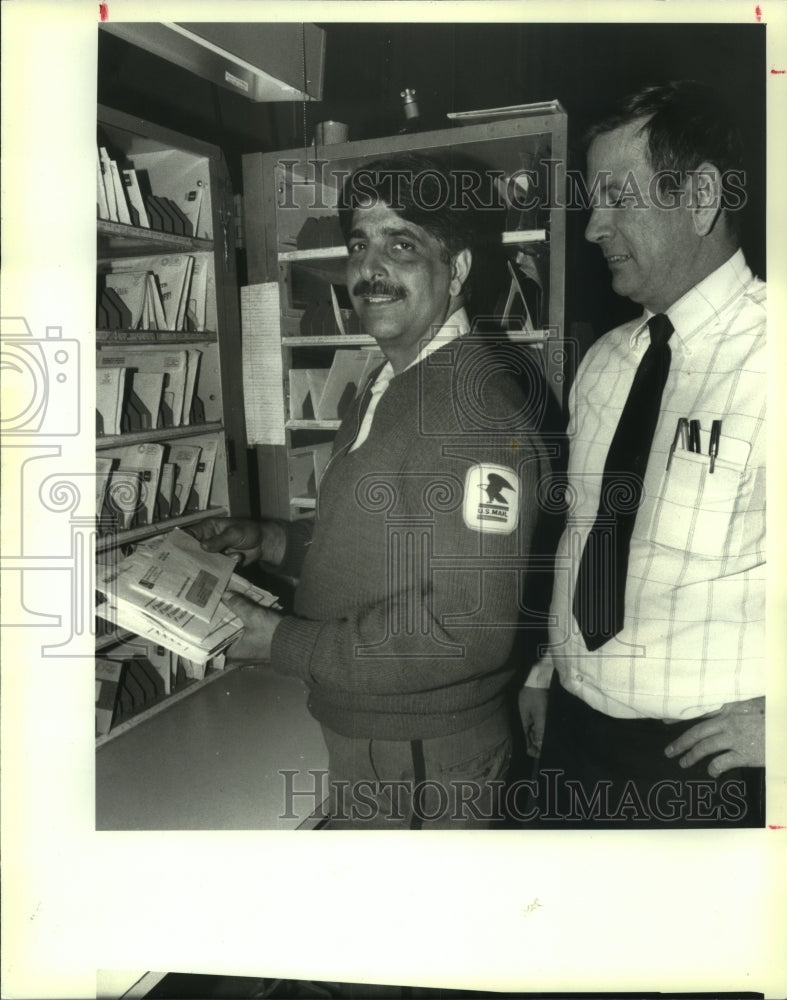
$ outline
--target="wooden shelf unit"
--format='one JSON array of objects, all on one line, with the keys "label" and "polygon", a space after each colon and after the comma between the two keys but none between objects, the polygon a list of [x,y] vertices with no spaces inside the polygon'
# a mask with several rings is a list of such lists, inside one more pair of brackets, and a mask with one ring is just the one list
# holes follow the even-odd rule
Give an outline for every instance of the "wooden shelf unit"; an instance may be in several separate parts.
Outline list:
[{"label": "wooden shelf unit", "polygon": [[98,255],[100,259],[172,253],[212,252],[214,248],[212,239],[185,236],[117,222],[97,219],[97,243]]},{"label": "wooden shelf unit", "polygon": [[[348,258],[348,252],[345,246],[336,246],[297,250],[280,251],[277,256],[280,263],[321,261]],[[505,231],[500,234],[500,242],[504,245],[528,244],[546,242],[547,234],[545,229],[536,229],[532,230],[515,230]]]},{"label": "wooden shelf unit", "polygon": [[222,422],[210,422],[201,424],[192,424],[175,427],[159,428],[144,431],[123,433],[118,435],[101,435],[96,437],[96,447],[99,451],[126,445],[130,445],[148,442],[157,442],[181,439],[202,435],[222,432],[224,428]]},{"label": "wooden shelf unit", "polygon": [[[190,510],[171,518],[97,536],[96,553],[104,562],[113,552],[174,528],[187,526],[211,516],[249,513],[249,489],[243,399],[235,389],[241,380],[241,340],[233,232],[233,194],[223,153],[216,147],[100,105],[98,112],[99,145],[106,146],[113,159],[145,176],[153,195],[175,197],[179,185],[198,183],[203,192],[197,230],[192,237],[99,219],[97,223],[97,273],[111,272],[114,263],[140,257],[140,269],[164,256],[199,255],[208,268],[205,330],[96,330],[97,358],[127,349],[173,352],[181,348],[197,348],[201,353],[196,393],[204,406],[205,422],[96,437],[97,455],[104,455],[116,448],[151,443],[187,442],[191,439],[217,438],[218,445],[209,502],[206,510]],[[104,658],[113,658],[113,648],[136,638],[128,630],[116,628],[96,639],[96,651]],[[140,712],[139,719],[164,709],[170,699],[166,697]],[[198,680],[175,692],[174,699],[201,687]],[[135,715],[117,728],[123,732],[139,717]],[[98,743],[114,738],[114,727]]]},{"label": "wooden shelf unit", "polygon": [[[312,302],[330,301],[330,286],[343,285],[347,250],[338,244],[337,200],[339,183],[355,168],[380,157],[414,151],[458,165],[472,164],[484,171],[495,171],[501,179],[505,218],[488,241],[502,258],[515,259],[518,253],[526,254],[540,276],[543,302],[533,330],[511,332],[510,339],[533,353],[551,390],[561,402],[565,362],[564,303],[565,211],[558,198],[536,192],[555,161],[565,166],[567,153],[566,114],[557,106],[522,117],[365,141],[350,142],[322,149],[316,163],[304,149],[243,156],[248,284],[278,282],[280,309],[279,335],[283,362],[281,397],[270,404],[282,407],[286,437],[284,445],[257,446],[261,508],[264,515],[288,519],[309,515],[315,497],[303,495],[291,466],[293,452],[329,439],[340,421],[306,419],[290,410],[289,371],[299,367],[329,367],[335,350],[373,343],[361,335],[298,335],[298,322]],[[307,221],[320,247],[304,248]],[[530,206],[524,206],[522,193],[533,194]]]},{"label": "wooden shelf unit", "polygon": [[109,533],[98,537],[96,544],[97,555],[123,546],[130,545],[159,534],[163,531],[186,527],[198,523],[208,517],[216,517],[229,515],[229,511],[226,507],[218,506],[211,506],[207,510],[190,512],[162,521]]},{"label": "wooden shelf unit", "polygon": [[147,345],[152,343],[181,344],[192,346],[202,344],[216,343],[217,335],[215,331],[204,331],[196,332],[160,330],[96,330],[96,344],[122,344],[126,346],[134,346]]}]

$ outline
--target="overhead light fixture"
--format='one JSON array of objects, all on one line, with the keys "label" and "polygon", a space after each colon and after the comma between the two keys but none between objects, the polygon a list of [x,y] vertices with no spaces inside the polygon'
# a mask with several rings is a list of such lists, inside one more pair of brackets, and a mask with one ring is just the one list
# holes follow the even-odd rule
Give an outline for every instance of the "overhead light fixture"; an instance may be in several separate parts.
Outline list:
[{"label": "overhead light fixture", "polygon": [[122,22],[107,21],[100,24],[100,29],[169,61],[203,78],[256,102],[319,101],[322,97],[325,50],[325,31],[312,24],[290,23],[204,22],[188,23]]}]

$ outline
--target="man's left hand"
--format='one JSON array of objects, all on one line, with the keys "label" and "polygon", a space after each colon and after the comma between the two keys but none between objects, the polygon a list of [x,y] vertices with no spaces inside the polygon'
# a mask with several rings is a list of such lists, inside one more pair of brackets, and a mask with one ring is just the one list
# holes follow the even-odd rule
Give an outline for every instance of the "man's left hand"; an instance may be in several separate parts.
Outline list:
[{"label": "man's left hand", "polygon": [[274,632],[282,617],[278,613],[262,607],[239,594],[226,594],[223,600],[230,610],[242,620],[244,625],[244,633],[227,649],[226,656],[228,662],[259,663],[270,659],[271,647]]},{"label": "man's left hand", "polygon": [[708,767],[708,774],[715,778],[732,768],[741,767],[762,767],[765,763],[765,698],[761,697],[743,701],[727,703],[716,713],[693,726],[665,748],[667,757],[679,757],[680,767],[689,767],[709,755],[715,755]]}]

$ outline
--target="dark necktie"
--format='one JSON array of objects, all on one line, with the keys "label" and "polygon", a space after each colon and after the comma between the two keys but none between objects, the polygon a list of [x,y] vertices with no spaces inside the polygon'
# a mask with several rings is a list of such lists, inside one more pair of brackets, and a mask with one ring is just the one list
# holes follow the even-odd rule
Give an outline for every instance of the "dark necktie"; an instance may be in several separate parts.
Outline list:
[{"label": "dark necktie", "polygon": [[671,353],[668,341],[674,328],[666,315],[658,313],[649,319],[650,343],[638,367],[611,444],[604,469],[599,505],[595,521],[584,548],[577,576],[573,604],[573,612],[588,649],[596,650],[623,628],[627,572],[631,537],[642,495],[643,482],[670,365]]}]

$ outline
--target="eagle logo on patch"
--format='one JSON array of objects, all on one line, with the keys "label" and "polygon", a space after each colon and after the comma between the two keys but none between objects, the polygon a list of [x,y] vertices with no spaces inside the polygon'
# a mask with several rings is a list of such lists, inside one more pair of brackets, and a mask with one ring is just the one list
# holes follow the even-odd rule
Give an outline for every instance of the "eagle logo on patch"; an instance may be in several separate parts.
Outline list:
[{"label": "eagle logo on patch", "polygon": [[470,467],[466,475],[463,514],[465,523],[469,528],[484,532],[509,534],[515,530],[519,514],[520,492],[519,480],[515,471],[511,468],[494,464],[481,464]]}]

